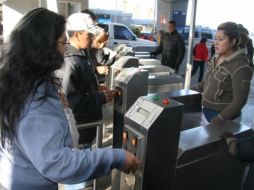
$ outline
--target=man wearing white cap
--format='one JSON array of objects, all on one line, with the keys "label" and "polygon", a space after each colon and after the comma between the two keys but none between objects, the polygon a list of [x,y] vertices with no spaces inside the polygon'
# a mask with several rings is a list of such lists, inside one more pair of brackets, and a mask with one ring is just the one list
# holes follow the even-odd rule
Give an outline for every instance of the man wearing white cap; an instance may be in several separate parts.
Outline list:
[{"label": "man wearing white cap", "polygon": [[[64,57],[64,67],[57,73],[62,79],[62,90],[66,96],[69,106],[72,110],[77,124],[81,124],[98,121],[102,119],[102,109],[101,111],[102,104],[112,101],[114,97],[114,91],[110,90],[106,90],[100,91],[93,65],[91,65],[87,51],[91,47],[92,43],[93,37],[101,33],[103,29],[93,24],[94,22],[88,14],[80,13],[74,13],[67,18],[66,27],[66,35],[69,41],[66,45],[66,49]],[[79,130],[79,144],[84,144],[86,148],[90,146],[96,135],[96,126],[91,128]],[[64,189],[80,189],[84,187],[83,183],[73,185],[64,185]],[[133,157],[128,159],[137,161],[132,154]]]},{"label": "man wearing white cap", "polygon": [[[93,122],[97,121],[102,119],[102,109],[101,111],[102,104],[112,101],[114,97],[114,91],[110,90],[106,90],[100,91],[94,68],[91,64],[89,57],[86,50],[91,46],[92,42],[94,36],[102,32],[103,29],[93,24],[93,20],[91,18],[88,14],[80,13],[74,13],[68,17],[66,25],[67,34],[70,44],[66,44],[66,50],[64,58],[65,63],[62,74],[62,83],[63,91],[66,95],[70,107],[73,111],[76,120],[78,124]],[[79,144],[83,144],[90,146],[96,135],[96,127],[91,127],[93,128],[79,130],[80,136]]]}]

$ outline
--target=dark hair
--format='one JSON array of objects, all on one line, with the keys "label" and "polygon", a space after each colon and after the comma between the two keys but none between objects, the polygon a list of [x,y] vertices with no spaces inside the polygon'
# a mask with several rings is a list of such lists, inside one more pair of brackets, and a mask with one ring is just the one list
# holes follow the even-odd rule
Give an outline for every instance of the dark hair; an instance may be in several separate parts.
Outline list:
[{"label": "dark hair", "polygon": [[207,42],[207,38],[203,38],[199,41],[202,43],[206,43]]},{"label": "dark hair", "polygon": [[63,63],[63,56],[57,49],[57,41],[62,35],[65,30],[65,19],[64,17],[44,8],[37,8],[29,12],[20,20],[11,33],[4,52],[3,59],[1,60],[0,81],[0,115],[1,137],[1,142],[4,147],[5,138],[8,138],[11,142],[16,134],[17,123],[19,122],[24,106],[25,102],[30,94],[33,99],[34,95],[37,90],[39,85],[44,84],[46,89],[44,94],[37,100],[44,101],[49,95],[50,83],[59,88],[60,84],[60,80],[54,76],[54,71],[60,69]]},{"label": "dark hair", "polygon": [[236,49],[238,47],[240,39],[240,35],[239,28],[237,24],[233,22],[226,22],[221,24],[220,24],[217,29],[218,30],[222,30],[224,31],[224,35],[228,36],[230,41],[232,41],[234,38],[236,41],[236,43],[233,48]]},{"label": "dark hair", "polygon": [[240,34],[240,38],[239,47],[241,48],[245,48],[247,43],[249,39],[248,34],[249,36],[249,32],[242,24],[238,24]]},{"label": "dark hair", "polygon": [[173,25],[175,27],[176,26],[176,22],[174,20],[170,20],[168,23]]},{"label": "dark hair", "polygon": [[76,31],[68,31],[67,29],[66,34],[67,32],[67,37],[69,38],[73,36],[75,32]]},{"label": "dark hair", "polygon": [[238,24],[239,29],[240,33],[242,33],[248,36],[249,34],[248,28],[247,30],[242,24]]},{"label": "dark hair", "polygon": [[97,20],[97,16],[93,13],[95,12],[92,12],[92,11],[88,9],[85,9],[80,12],[85,13],[89,15],[90,15],[90,16],[94,22]]}]

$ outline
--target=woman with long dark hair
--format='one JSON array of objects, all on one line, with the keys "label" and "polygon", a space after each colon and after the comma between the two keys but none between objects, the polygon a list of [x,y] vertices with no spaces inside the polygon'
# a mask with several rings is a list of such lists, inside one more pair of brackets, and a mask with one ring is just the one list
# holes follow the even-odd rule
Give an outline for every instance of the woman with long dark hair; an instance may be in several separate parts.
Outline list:
[{"label": "woman with long dark hair", "polygon": [[30,189],[43,190],[53,190],[57,189],[57,183],[62,182],[68,184],[83,182],[107,174],[113,168],[117,168],[127,172],[134,171],[138,166],[138,160],[131,154],[119,149],[112,149],[80,150],[72,149],[72,142],[68,124],[59,96],[60,80],[53,75],[57,69],[60,69],[63,63],[63,54],[65,50],[66,39],[65,34],[65,18],[44,8],[37,8],[26,14],[18,23],[10,35],[9,39],[3,54],[0,67],[0,125],[1,129],[0,158],[0,189],[19,190],[26,190]]}]

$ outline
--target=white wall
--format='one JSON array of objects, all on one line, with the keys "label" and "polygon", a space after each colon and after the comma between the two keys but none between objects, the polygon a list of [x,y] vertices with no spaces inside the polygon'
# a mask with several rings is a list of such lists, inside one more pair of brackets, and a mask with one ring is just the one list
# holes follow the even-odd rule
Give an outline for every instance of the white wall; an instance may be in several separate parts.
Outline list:
[{"label": "white wall", "polygon": [[3,17],[3,33],[4,41],[5,41],[12,30],[13,28],[20,19],[27,11],[32,9],[38,7],[38,1],[32,0],[7,0],[7,1],[3,3],[2,9]]},{"label": "white wall", "polygon": [[[157,24],[156,22],[157,27],[157,31],[161,29],[167,30],[168,22],[168,21],[172,19],[174,10],[187,12],[188,2],[188,0],[157,0]],[[161,17],[165,17],[165,24],[161,24]]]},{"label": "white wall", "polygon": [[[3,19],[3,33],[4,41],[6,41],[10,33],[16,24],[21,18],[24,14],[32,9],[39,7],[47,7],[47,0],[8,0],[3,3],[2,9]],[[59,14],[63,14],[64,16],[68,16],[68,11],[66,8],[68,4],[66,3],[72,3],[79,4],[79,9],[81,9],[76,11],[80,11],[83,9],[88,8],[88,0],[58,0],[58,8]],[[51,1],[55,1],[53,0],[48,0]],[[54,7],[53,7],[54,10],[56,8]],[[52,8],[49,8],[50,9],[52,10]]]},{"label": "white wall", "polygon": [[[168,31],[168,21],[172,19],[173,15],[173,11],[175,10],[187,12],[188,2],[190,0],[157,0],[157,18],[156,27],[156,31],[165,30],[163,31]],[[165,17],[165,24],[163,24],[159,21],[161,21],[161,17]],[[158,31],[156,38],[159,39],[158,34],[159,36],[159,32]]]}]

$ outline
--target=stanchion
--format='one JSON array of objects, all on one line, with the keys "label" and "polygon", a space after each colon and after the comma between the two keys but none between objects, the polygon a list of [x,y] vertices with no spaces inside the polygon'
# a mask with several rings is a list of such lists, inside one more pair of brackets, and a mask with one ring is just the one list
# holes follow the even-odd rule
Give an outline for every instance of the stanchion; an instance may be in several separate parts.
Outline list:
[{"label": "stanchion", "polygon": [[[83,124],[77,125],[77,128],[83,129],[84,128],[89,128],[97,126],[96,143],[95,141],[96,148],[100,148],[102,147],[103,131],[103,124],[102,120],[99,120],[99,121]],[[97,181],[95,178],[93,181],[93,190],[96,190],[97,188]]]}]

